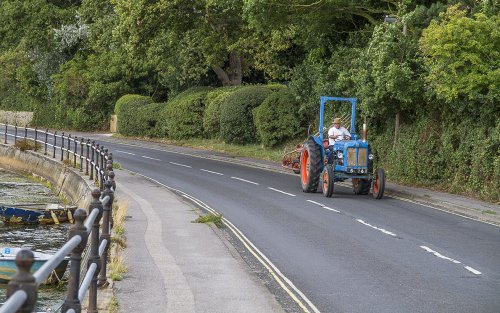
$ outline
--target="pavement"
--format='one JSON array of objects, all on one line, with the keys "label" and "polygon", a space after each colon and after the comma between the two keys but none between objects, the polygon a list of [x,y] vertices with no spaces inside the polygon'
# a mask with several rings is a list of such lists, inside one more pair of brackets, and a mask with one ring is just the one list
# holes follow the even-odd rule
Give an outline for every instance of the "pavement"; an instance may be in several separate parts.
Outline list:
[{"label": "pavement", "polygon": [[198,216],[204,214],[165,188],[137,175],[122,170],[117,172],[117,196],[121,198],[126,197],[129,202],[126,226],[127,247],[124,251],[125,259],[128,269],[122,281],[115,282],[114,286],[120,307],[120,312],[164,312],[187,313],[202,312],[206,313],[263,312],[284,312],[281,306],[259,278],[253,272],[215,225],[194,223]]},{"label": "pavement", "polygon": [[[252,271],[222,232],[213,225],[192,223],[199,215],[204,214],[167,189],[138,175],[132,174],[126,171],[119,171],[117,175],[118,189],[117,193],[119,197],[129,196],[129,217],[126,222],[127,236],[127,248],[125,252],[125,260],[129,269],[123,280],[114,284],[121,312],[144,311],[145,306],[149,312],[284,312],[281,306],[262,281]],[[403,186],[388,182],[386,186],[386,195],[405,201],[417,203],[463,216],[480,220],[493,224],[500,225],[500,206],[470,198],[421,188]],[[234,157],[219,153],[144,141],[134,141],[106,136],[102,136],[97,140],[131,144],[138,146],[187,154],[281,172],[286,171],[278,163],[253,159]]]}]

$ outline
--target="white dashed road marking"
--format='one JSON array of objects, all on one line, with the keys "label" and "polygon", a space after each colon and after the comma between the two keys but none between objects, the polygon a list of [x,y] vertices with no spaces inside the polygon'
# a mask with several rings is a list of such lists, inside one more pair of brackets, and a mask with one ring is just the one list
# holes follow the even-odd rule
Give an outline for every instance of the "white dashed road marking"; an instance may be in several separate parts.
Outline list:
[{"label": "white dashed road marking", "polygon": [[357,219],[358,222],[364,225],[380,231],[385,234],[395,237],[397,236],[396,234],[386,230],[372,225],[360,219]]},{"label": "white dashed road marking", "polygon": [[268,189],[281,193],[287,195],[295,197],[296,195],[282,191],[283,190],[279,190],[271,187],[268,187]]},{"label": "white dashed road marking", "polygon": [[146,156],[140,156],[143,158],[149,159],[157,161],[161,161],[162,160],[158,159]]},{"label": "white dashed road marking", "polygon": [[[423,249],[439,258],[452,262],[456,264],[461,264],[463,263],[459,261],[445,256],[436,251],[435,251],[430,248],[426,246],[419,246]],[[479,271],[469,266],[465,266],[464,264],[464,268],[470,272],[476,275],[480,275],[483,274]]]},{"label": "white dashed road marking", "polygon": [[172,162],[168,162],[171,164],[184,167],[188,168],[192,168],[193,167],[188,165]]},{"label": "white dashed road marking", "polygon": [[222,175],[220,176],[224,175],[224,174],[217,172],[204,169],[199,169],[202,171],[218,175]]},{"label": "white dashed road marking", "polygon": [[130,155],[134,155],[136,154],[124,151],[118,150],[114,150],[117,152],[126,154]]},{"label": "white dashed road marking", "polygon": [[479,275],[483,274],[479,271],[473,268],[468,266],[464,266],[465,268],[466,269],[474,274]]},{"label": "white dashed road marking", "polygon": [[436,251],[433,250],[426,246],[419,246],[423,249],[439,258],[450,261],[456,264],[460,264],[461,262],[451,258],[445,256]]},{"label": "white dashed road marking", "polygon": [[258,183],[246,180],[241,178],[235,177],[230,177],[233,179],[239,180],[245,182],[256,185],[260,185]]},{"label": "white dashed road marking", "polygon": [[324,204],[311,200],[306,200],[309,202],[317,205],[320,206],[325,209],[328,210],[338,213],[339,213],[341,212],[337,210],[326,206]]},{"label": "white dashed road marking", "polygon": [[326,206],[318,202],[311,200],[306,200],[309,202],[323,207]]}]

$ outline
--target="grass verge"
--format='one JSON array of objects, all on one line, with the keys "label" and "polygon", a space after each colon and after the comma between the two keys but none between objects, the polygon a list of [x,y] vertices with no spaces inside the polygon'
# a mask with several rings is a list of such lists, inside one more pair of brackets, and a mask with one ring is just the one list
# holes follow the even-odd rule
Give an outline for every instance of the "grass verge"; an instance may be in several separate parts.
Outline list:
[{"label": "grass verge", "polygon": [[261,145],[257,144],[238,145],[228,144],[221,140],[217,139],[208,139],[194,138],[182,140],[176,140],[142,137],[129,137],[115,134],[114,137],[119,138],[123,138],[141,140],[153,142],[157,142],[179,146],[189,147],[198,149],[223,153],[227,154],[233,157],[245,157],[268,160],[281,163],[284,152],[293,150],[293,149],[297,143],[301,142],[304,140],[285,143],[281,147],[271,148],[266,148]]}]

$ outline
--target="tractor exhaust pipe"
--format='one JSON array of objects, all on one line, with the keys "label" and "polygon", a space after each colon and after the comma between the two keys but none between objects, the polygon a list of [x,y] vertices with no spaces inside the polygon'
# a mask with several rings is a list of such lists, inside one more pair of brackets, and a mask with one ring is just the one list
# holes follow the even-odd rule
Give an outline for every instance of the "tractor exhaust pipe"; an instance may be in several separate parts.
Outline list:
[{"label": "tractor exhaust pipe", "polygon": [[363,142],[366,142],[367,138],[367,126],[365,122],[363,125]]}]

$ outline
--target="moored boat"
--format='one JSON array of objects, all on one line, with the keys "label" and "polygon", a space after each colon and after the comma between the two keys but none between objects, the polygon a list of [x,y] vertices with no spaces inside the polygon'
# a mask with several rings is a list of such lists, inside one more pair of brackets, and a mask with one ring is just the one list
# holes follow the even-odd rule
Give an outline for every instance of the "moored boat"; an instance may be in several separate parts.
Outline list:
[{"label": "moored boat", "polygon": [[[11,279],[17,272],[17,267],[15,263],[16,254],[22,249],[19,248],[0,247],[0,284],[8,283]],[[63,277],[67,267],[69,260],[67,256],[54,270],[44,283],[45,284],[51,284],[59,282]],[[32,273],[36,272],[44,263],[52,257],[53,255],[34,251],[34,263],[31,268]]]},{"label": "moored boat", "polygon": [[68,221],[73,222],[72,214],[77,207],[72,206],[70,207],[60,206],[56,204],[50,204],[43,208],[31,208],[12,206],[0,206],[0,215],[4,223],[9,224],[57,224]]}]

